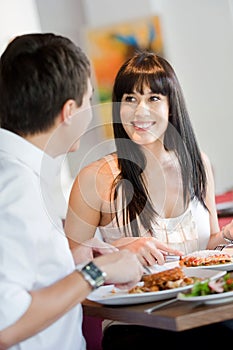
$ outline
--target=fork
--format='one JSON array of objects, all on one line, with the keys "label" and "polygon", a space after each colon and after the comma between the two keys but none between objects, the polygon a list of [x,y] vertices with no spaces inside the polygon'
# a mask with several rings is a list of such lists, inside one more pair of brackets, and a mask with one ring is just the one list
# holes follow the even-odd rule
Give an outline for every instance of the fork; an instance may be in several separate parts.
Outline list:
[{"label": "fork", "polygon": [[220,244],[215,247],[214,250],[220,250],[221,251],[225,248],[229,247],[233,247],[233,244],[231,243],[227,244]]},{"label": "fork", "polygon": [[152,307],[146,309],[143,311],[149,314],[152,313],[152,312],[157,310],[163,307],[173,303],[179,300],[178,299],[176,296],[175,298],[171,299],[168,300]]},{"label": "fork", "polygon": [[214,249],[214,250],[218,250],[221,251],[226,247],[228,246],[225,244],[221,244],[217,245]]},{"label": "fork", "polygon": [[152,273],[149,267],[148,266],[144,266],[144,273],[147,274],[151,274]]}]

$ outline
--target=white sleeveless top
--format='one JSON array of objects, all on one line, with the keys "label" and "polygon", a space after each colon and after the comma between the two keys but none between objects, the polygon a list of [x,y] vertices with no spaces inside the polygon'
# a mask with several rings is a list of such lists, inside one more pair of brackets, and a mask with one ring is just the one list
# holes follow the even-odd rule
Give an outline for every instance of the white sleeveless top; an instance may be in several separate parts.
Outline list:
[{"label": "white sleeveless top", "polygon": [[[170,247],[181,250],[186,254],[187,254],[193,251],[206,249],[209,240],[210,234],[209,213],[202,205],[200,202],[195,199],[190,202],[188,207],[184,213],[177,217],[169,218],[156,217],[156,223],[152,227],[152,236],[169,245]],[[116,218],[114,218],[107,226],[99,226],[99,231],[104,241],[111,244],[112,242],[126,236],[119,229],[117,225]],[[105,157],[105,158],[112,170],[114,176],[120,172],[116,168],[114,158],[110,155]],[[140,236],[148,236],[150,235],[141,225]]]}]

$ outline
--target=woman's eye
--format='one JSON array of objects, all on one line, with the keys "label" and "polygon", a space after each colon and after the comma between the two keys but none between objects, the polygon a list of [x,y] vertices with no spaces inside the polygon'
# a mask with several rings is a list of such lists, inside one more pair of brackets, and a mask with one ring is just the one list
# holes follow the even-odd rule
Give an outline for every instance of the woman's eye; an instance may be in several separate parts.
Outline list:
[{"label": "woman's eye", "polygon": [[153,102],[153,101],[157,101],[160,100],[159,96],[153,95],[151,96],[150,96],[149,100]]},{"label": "woman's eye", "polygon": [[128,102],[135,102],[136,100],[136,98],[132,96],[125,96],[123,99],[123,101]]}]

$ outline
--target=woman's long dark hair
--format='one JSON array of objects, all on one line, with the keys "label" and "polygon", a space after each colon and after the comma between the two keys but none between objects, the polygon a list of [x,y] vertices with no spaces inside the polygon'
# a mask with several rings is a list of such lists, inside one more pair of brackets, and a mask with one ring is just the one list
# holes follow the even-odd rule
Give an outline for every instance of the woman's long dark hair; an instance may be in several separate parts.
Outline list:
[{"label": "woman's long dark hair", "polygon": [[[120,107],[123,95],[135,91],[142,93],[145,86],[150,87],[151,91],[157,94],[161,94],[168,97],[169,113],[169,121],[164,140],[164,146],[166,150],[173,151],[176,155],[180,165],[182,178],[184,203],[186,207],[189,200],[196,197],[206,209],[205,201],[206,189],[206,174],[200,151],[196,139],[186,106],[181,87],[174,71],[170,64],[163,58],[151,52],[145,51],[140,51],[122,65],[115,79],[112,98],[113,104],[113,127],[120,172],[113,186],[114,198],[115,200],[119,189],[122,192],[123,220],[125,235],[140,236],[138,219],[146,231],[151,228],[152,223],[156,221],[157,214],[152,204],[143,179],[142,173],[146,165],[146,159],[141,147],[130,139],[125,130],[122,124],[120,116]],[[119,211],[116,207],[116,218],[119,226]]]}]

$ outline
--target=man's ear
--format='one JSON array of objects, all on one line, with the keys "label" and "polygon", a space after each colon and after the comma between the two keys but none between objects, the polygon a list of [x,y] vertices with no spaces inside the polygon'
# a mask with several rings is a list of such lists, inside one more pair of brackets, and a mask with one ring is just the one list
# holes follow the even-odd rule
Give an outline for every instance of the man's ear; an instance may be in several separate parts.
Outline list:
[{"label": "man's ear", "polygon": [[72,116],[73,112],[74,114],[75,109],[77,109],[76,102],[74,100],[70,99],[66,101],[62,108],[61,114],[62,122],[63,122],[67,125],[69,125],[71,124]]}]

